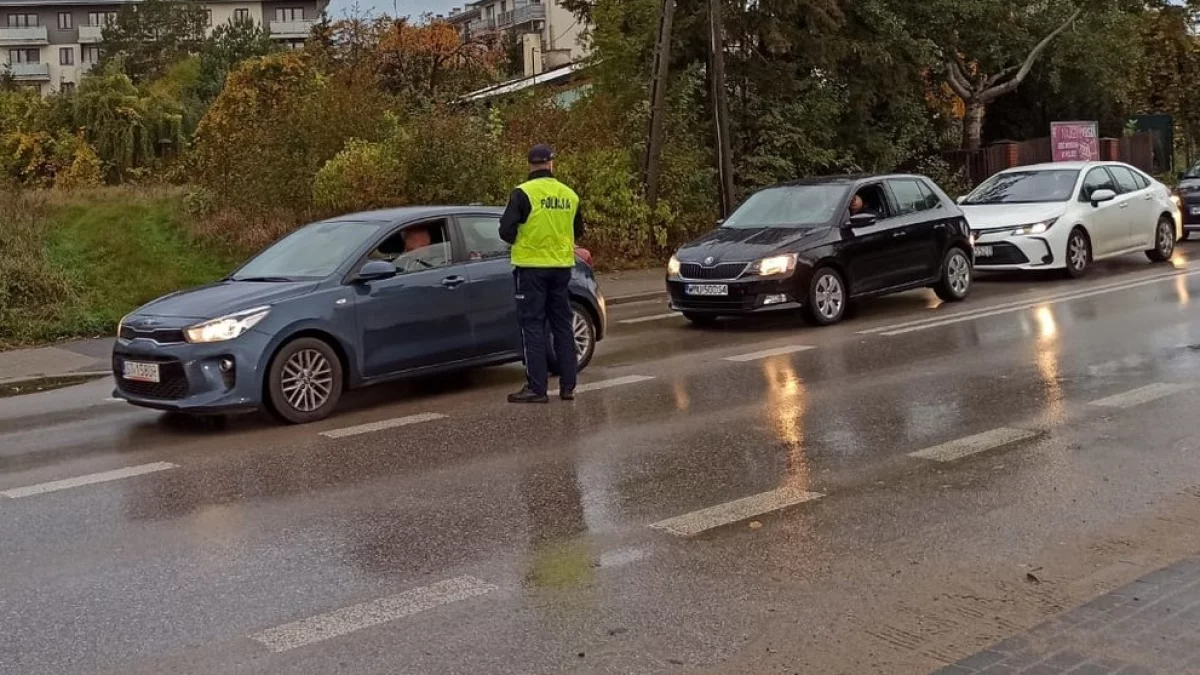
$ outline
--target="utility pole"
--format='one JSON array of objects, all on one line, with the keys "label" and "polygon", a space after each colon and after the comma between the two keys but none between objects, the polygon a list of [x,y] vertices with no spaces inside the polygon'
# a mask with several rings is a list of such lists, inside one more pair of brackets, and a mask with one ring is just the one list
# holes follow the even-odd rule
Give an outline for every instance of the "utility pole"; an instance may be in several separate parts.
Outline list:
[{"label": "utility pole", "polygon": [[654,58],[654,69],[651,94],[651,108],[649,138],[645,163],[645,174],[647,202],[652,210],[657,207],[660,176],[660,165],[663,142],[663,131],[670,60],[672,26],[675,0],[662,0],[660,12],[660,22]]},{"label": "utility pole", "polygon": [[721,216],[726,218],[733,209],[735,197],[733,179],[732,157],[728,118],[728,104],[725,80],[724,49],[724,34],[721,13],[721,0],[709,0],[710,36],[711,69],[710,76],[712,87],[713,106],[720,188]]}]

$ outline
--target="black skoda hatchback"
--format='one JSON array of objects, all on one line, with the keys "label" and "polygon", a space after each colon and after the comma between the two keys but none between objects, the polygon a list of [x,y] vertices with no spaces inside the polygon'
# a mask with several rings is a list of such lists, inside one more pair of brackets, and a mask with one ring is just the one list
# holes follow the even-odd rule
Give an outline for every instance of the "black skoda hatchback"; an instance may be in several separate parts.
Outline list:
[{"label": "black skoda hatchback", "polygon": [[931,179],[913,175],[817,177],[768,187],[751,195],[716,229],[683,246],[668,263],[667,283],[671,306],[697,325],[710,322],[721,316],[784,310],[802,310],[810,322],[824,326],[841,321],[849,301],[930,286],[944,302],[965,299],[972,284],[973,252],[969,226],[961,210]]}]

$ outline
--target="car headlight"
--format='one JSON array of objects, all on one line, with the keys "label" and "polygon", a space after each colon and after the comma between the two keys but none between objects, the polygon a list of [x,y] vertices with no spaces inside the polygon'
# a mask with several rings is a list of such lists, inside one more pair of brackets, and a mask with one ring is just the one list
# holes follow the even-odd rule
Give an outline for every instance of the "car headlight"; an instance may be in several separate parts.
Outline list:
[{"label": "car headlight", "polygon": [[118,323],[117,334],[119,337],[123,330],[124,323],[125,324],[133,314],[129,314],[122,317]]},{"label": "car headlight", "polygon": [[772,276],[786,274],[791,272],[795,269],[797,258],[796,254],[792,253],[767,258],[760,260],[754,264],[753,269],[756,274],[762,276]]},{"label": "car headlight", "polygon": [[1034,235],[1045,233],[1056,222],[1057,218],[1054,218],[1043,221],[1018,227],[1011,233],[1015,236]]},{"label": "car headlight", "polygon": [[675,276],[679,274],[681,269],[681,264],[678,258],[673,255],[669,260],[667,266],[667,271],[668,275]]},{"label": "car headlight", "polygon": [[208,343],[221,342],[235,339],[240,336],[263,320],[269,313],[271,307],[259,307],[210,320],[185,329],[185,337],[189,343]]}]

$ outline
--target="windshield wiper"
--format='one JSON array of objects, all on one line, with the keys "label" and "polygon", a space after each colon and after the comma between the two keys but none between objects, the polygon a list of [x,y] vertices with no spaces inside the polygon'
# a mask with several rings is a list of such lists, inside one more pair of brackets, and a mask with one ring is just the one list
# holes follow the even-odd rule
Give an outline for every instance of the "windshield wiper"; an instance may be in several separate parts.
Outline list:
[{"label": "windshield wiper", "polygon": [[249,276],[245,277],[230,277],[226,280],[232,281],[255,282],[278,283],[290,282],[294,280],[290,277],[278,276]]}]

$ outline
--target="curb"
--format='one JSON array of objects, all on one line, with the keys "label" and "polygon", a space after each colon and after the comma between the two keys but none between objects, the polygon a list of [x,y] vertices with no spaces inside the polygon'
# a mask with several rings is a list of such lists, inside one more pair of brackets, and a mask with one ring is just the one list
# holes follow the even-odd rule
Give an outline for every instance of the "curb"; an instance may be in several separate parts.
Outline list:
[{"label": "curb", "polygon": [[11,386],[32,385],[52,380],[81,377],[86,378],[98,378],[112,374],[112,370],[105,370],[101,371],[81,371],[58,374],[45,374],[37,376],[5,379],[0,379],[0,386]]},{"label": "curb", "polygon": [[668,294],[665,290],[630,294],[605,298],[607,306],[613,306],[666,298]]}]

